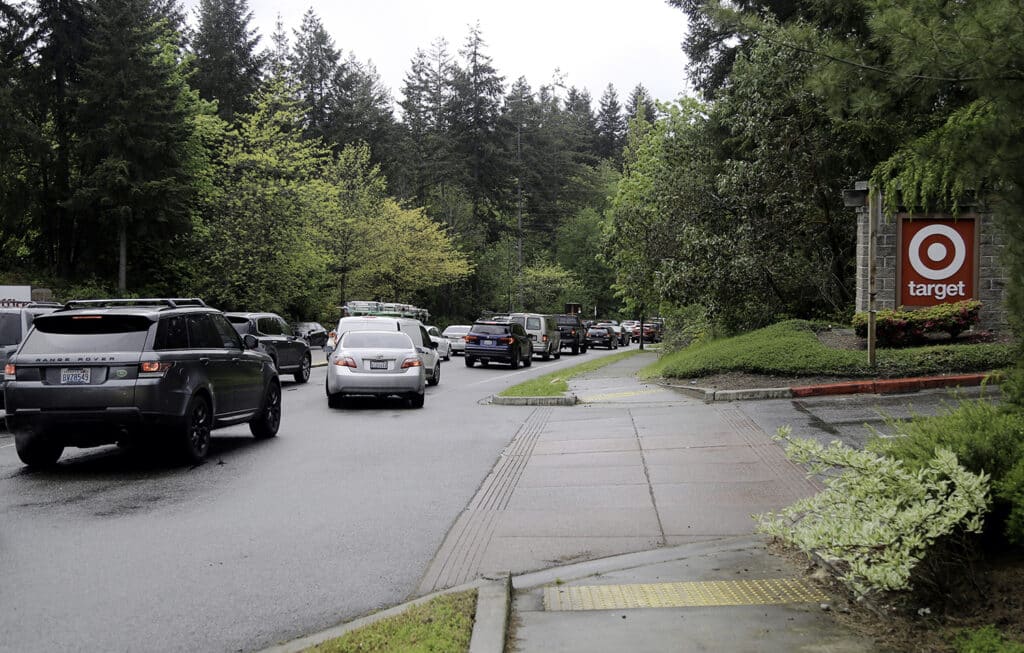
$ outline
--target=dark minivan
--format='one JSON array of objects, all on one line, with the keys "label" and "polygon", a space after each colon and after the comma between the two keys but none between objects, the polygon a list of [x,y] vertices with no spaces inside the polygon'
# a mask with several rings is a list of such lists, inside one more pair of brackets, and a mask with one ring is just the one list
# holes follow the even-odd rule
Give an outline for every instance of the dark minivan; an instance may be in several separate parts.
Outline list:
[{"label": "dark minivan", "polygon": [[221,312],[196,299],[130,299],[68,302],[65,309],[37,317],[32,330],[4,369],[7,426],[14,434],[17,454],[27,466],[52,466],[68,446],[88,447],[161,438],[170,443],[190,462],[200,462],[209,450],[211,429],[246,422],[256,439],[276,436],[282,408],[279,378],[270,358],[259,350],[254,336],[240,337]]}]

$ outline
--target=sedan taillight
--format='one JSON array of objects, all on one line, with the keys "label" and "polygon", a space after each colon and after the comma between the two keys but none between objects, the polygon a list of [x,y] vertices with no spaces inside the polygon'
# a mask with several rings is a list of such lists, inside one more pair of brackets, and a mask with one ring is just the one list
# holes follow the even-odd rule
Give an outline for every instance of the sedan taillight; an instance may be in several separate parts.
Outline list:
[{"label": "sedan taillight", "polygon": [[348,356],[343,357],[339,357],[335,359],[334,364],[335,366],[344,367],[349,367],[356,370],[358,366],[353,358]]},{"label": "sedan taillight", "polygon": [[421,367],[422,363],[421,359],[417,357],[409,357],[404,360],[401,366],[402,369],[417,367]]}]

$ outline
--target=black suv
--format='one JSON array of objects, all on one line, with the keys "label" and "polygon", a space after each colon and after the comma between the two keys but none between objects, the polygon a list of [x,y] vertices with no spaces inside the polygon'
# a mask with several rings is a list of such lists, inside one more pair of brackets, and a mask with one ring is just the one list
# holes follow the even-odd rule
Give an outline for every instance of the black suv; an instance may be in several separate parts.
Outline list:
[{"label": "black suv", "polygon": [[[0,305],[0,368],[6,365],[7,360],[16,350],[30,329],[36,317],[52,312],[64,306],[54,302],[28,302],[20,305]],[[0,378],[0,409],[4,408],[3,389],[3,382]]]},{"label": "black suv", "polygon": [[482,320],[474,323],[464,339],[466,344],[465,353],[465,365],[470,368],[479,360],[483,366],[494,361],[509,363],[513,369],[517,369],[521,363],[526,367],[532,366],[532,344],[529,336],[522,325],[501,320]]},{"label": "black suv", "polygon": [[14,435],[17,453],[26,466],[54,465],[67,446],[88,447],[114,443],[147,442],[160,434],[189,462],[201,462],[209,450],[211,429],[247,421],[255,438],[270,438],[277,434],[281,413],[281,390],[278,376],[269,356],[257,350],[258,344],[253,336],[240,337],[221,312],[195,298],[70,301],[64,309],[35,318],[34,328],[5,366],[6,423]]},{"label": "black suv", "polygon": [[306,383],[310,377],[311,365],[310,344],[301,337],[293,334],[293,331],[281,317],[273,313],[243,312],[230,312],[224,314],[238,333],[243,336],[249,334],[253,335],[263,349],[272,359],[279,373],[291,373],[297,383]]},{"label": "black suv", "polygon": [[578,316],[574,314],[555,315],[561,335],[561,348],[569,348],[573,354],[586,353],[587,349],[586,330],[583,325]]}]

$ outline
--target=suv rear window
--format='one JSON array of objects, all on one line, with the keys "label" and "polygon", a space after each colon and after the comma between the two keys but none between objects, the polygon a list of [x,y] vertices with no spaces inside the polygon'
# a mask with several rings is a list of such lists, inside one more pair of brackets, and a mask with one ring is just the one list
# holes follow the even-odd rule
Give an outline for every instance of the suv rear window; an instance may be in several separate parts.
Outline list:
[{"label": "suv rear window", "polygon": [[510,325],[499,325],[477,324],[472,327],[472,332],[485,335],[503,335],[509,333],[510,329]]},{"label": "suv rear window", "polygon": [[35,319],[36,328],[26,340],[21,351],[25,354],[49,354],[124,351],[141,351],[145,344],[147,333],[152,321],[144,316],[119,315],[47,315]]}]

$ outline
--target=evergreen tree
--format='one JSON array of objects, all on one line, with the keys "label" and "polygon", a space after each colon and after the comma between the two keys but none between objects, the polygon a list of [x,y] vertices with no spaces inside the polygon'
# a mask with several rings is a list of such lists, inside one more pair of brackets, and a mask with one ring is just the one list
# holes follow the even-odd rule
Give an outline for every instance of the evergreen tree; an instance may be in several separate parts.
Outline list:
[{"label": "evergreen tree", "polygon": [[8,264],[15,264],[19,250],[23,250],[32,227],[30,216],[32,180],[28,175],[30,156],[39,146],[39,136],[31,117],[30,108],[35,101],[34,89],[29,84],[28,52],[33,43],[29,26],[29,17],[20,7],[0,1],[0,115],[5,116],[4,128],[0,130],[0,258]]},{"label": "evergreen tree", "polygon": [[295,43],[290,58],[290,67],[306,117],[305,129],[307,136],[328,141],[329,137],[334,88],[336,84],[341,55],[334,42],[313,10],[309,8],[304,15],[299,29],[294,31]]},{"label": "evergreen tree", "polygon": [[237,113],[249,113],[252,109],[249,99],[258,86],[261,75],[262,60],[256,49],[260,39],[255,30],[248,27],[253,15],[248,8],[247,0],[200,0],[197,31],[193,39],[193,47],[196,59],[196,71],[192,82],[205,100],[218,100],[218,113],[225,121],[234,122]]},{"label": "evergreen tree", "polygon": [[[44,258],[61,277],[68,278],[74,274],[78,262],[76,220],[74,209],[70,206],[73,172],[72,158],[75,139],[77,100],[73,87],[78,84],[85,47],[83,41],[86,30],[85,8],[82,0],[38,0],[32,19],[36,27],[37,63],[26,83],[33,87],[36,97],[31,109],[31,120],[40,137],[39,144],[34,153],[36,179],[32,182],[36,195],[33,210],[41,237],[40,249],[46,252]],[[50,138],[43,141],[43,134],[48,132]]]},{"label": "evergreen tree", "polygon": [[460,51],[464,65],[457,69],[454,79],[454,95],[451,101],[451,133],[456,153],[465,163],[465,185],[472,204],[473,221],[486,221],[493,236],[496,232],[495,212],[504,184],[507,162],[497,127],[504,78],[498,74],[485,50],[486,45],[478,24],[471,29],[464,46]]},{"label": "evergreen tree", "polygon": [[620,161],[625,137],[626,125],[615,87],[610,82],[601,97],[598,112],[596,118],[596,130],[597,134],[596,149],[599,156],[603,158],[615,161]]},{"label": "evergreen tree", "polygon": [[[179,104],[180,88],[176,82],[175,61],[162,56],[165,34],[150,0],[94,0],[87,6],[90,31],[86,43],[86,56],[81,69],[81,82],[77,85],[79,138],[77,150],[81,180],[71,203],[82,212],[79,222],[83,238],[90,246],[86,252],[99,273],[109,273],[100,261],[118,260],[118,287],[124,293],[127,283],[127,250],[129,237],[138,245],[188,229],[188,206],[191,190],[185,167],[184,145],[191,134]],[[120,250],[115,258],[107,243],[117,241]]]},{"label": "evergreen tree", "polygon": [[287,33],[284,27],[280,12],[276,16],[275,29],[271,37],[271,46],[265,55],[267,63],[267,71],[270,77],[286,78],[288,71],[290,53],[290,47]]},{"label": "evergreen tree", "polygon": [[642,119],[650,125],[653,125],[659,115],[654,101],[647,90],[642,84],[638,84],[633,90],[630,95],[626,109],[626,116],[627,122],[639,119]]},{"label": "evergreen tree", "polygon": [[593,111],[591,96],[585,88],[581,90],[574,86],[569,88],[565,103],[565,110],[571,131],[571,138],[573,150],[582,155],[590,155],[586,160],[591,164],[590,158],[596,159],[596,142],[597,138],[596,119]]},{"label": "evergreen tree", "polygon": [[436,39],[428,51],[418,49],[411,63],[410,71],[406,74],[402,91],[404,98],[401,103],[403,114],[403,123],[407,133],[410,155],[405,162],[414,196],[419,204],[427,204],[431,195],[443,181],[451,179],[453,175],[452,149],[448,135],[455,68],[445,39]]}]

